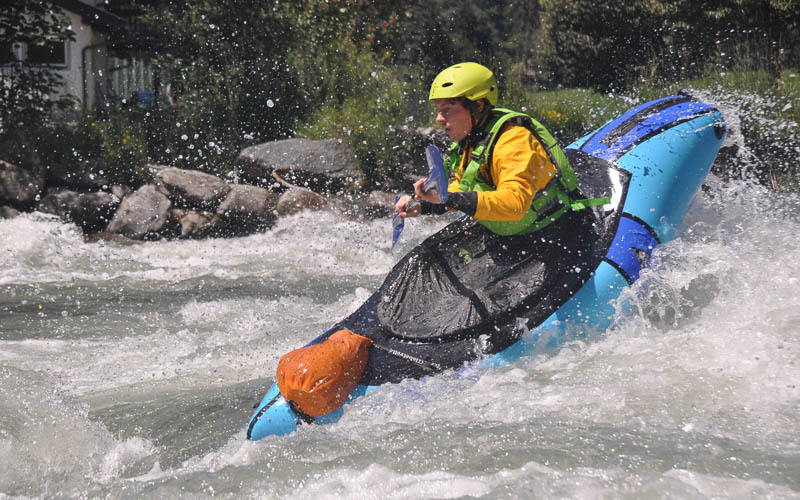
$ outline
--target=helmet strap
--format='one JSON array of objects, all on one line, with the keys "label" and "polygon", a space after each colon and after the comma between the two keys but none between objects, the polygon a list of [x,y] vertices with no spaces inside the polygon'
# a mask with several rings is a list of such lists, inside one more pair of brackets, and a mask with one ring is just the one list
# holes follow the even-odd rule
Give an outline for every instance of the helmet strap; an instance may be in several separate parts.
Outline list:
[{"label": "helmet strap", "polygon": [[[484,99],[473,101],[466,99],[467,108],[469,109],[472,120],[472,127],[473,131],[480,130],[486,122],[490,113],[492,107],[488,100]],[[483,100],[483,109],[479,112],[480,101]]]}]

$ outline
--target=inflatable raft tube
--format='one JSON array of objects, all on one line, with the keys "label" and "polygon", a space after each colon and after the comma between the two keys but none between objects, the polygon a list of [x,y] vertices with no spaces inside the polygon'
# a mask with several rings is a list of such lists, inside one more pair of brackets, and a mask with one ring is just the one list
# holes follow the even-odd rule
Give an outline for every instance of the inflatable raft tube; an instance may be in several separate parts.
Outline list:
[{"label": "inflatable raft tube", "polygon": [[[419,244],[393,268],[380,288],[358,310],[309,343],[320,343],[334,332],[345,328],[374,340],[365,372],[347,401],[367,394],[383,383],[427,376],[477,361],[488,364],[504,364],[587,334],[607,329],[616,311],[613,304],[623,289],[636,281],[655,247],[673,238],[713,163],[725,135],[724,119],[718,110],[683,93],[639,105],[564,149],[578,176],[583,197],[609,197],[608,205],[568,213],[541,231],[522,236],[496,236],[467,216],[449,225]],[[340,419],[346,405],[325,416],[312,419],[295,414],[274,383],[258,406],[246,429],[248,440],[292,433],[302,422],[329,423]]]}]

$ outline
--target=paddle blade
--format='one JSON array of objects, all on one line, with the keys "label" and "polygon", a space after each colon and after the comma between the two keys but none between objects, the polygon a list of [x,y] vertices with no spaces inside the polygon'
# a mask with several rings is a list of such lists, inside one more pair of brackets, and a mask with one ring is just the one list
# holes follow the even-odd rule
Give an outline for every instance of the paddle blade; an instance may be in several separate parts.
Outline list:
[{"label": "paddle blade", "polygon": [[[392,220],[392,226],[393,230],[392,239],[392,251],[397,243],[403,231],[404,227],[404,219],[400,217],[397,211],[395,211]],[[401,196],[397,196],[395,202],[399,201],[400,197]]]},{"label": "paddle blade", "polygon": [[444,169],[442,153],[435,145],[431,144],[426,147],[426,157],[430,172],[424,183],[423,190],[428,191],[435,188],[441,204],[445,204],[448,198],[447,181],[447,176]]},{"label": "paddle blade", "polygon": [[[426,158],[430,171],[423,184],[423,191],[428,191],[435,189],[442,204],[448,200],[447,177],[444,168],[443,159],[440,151],[435,145],[431,144],[426,147]],[[395,211],[392,220],[393,233],[392,250],[395,247],[404,229],[404,219],[399,217],[399,213]],[[408,208],[410,209],[416,201],[412,200],[409,204]],[[396,204],[400,197],[398,196],[395,201]]]}]

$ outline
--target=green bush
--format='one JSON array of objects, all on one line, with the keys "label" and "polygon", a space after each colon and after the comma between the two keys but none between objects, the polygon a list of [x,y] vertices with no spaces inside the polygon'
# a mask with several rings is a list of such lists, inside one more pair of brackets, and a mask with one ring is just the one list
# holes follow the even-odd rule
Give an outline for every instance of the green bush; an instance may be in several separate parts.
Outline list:
[{"label": "green bush", "polygon": [[586,89],[564,89],[566,90],[527,92],[512,91],[508,101],[503,101],[502,105],[526,112],[539,121],[549,130],[563,147],[618,115],[630,106],[621,95],[605,94]]},{"label": "green bush", "polygon": [[752,68],[766,68],[774,79],[778,77],[784,63],[790,61],[798,44],[800,11],[800,1],[724,0],[716,2],[693,2],[686,0],[632,0],[628,2],[597,2],[593,0],[541,0],[542,43],[539,49],[539,60],[546,73],[545,81],[552,86],[587,87],[602,89],[632,89],[644,83],[654,85],[685,78],[697,78],[710,62],[719,70],[731,70],[744,61]]},{"label": "green bush", "polygon": [[146,171],[147,157],[147,147],[144,130],[142,123],[129,113],[118,105],[114,105],[104,116],[91,120],[84,117],[77,132],[98,146],[94,153],[96,161],[97,174],[116,184],[124,184],[138,187],[150,178]]},{"label": "green bush", "polygon": [[240,133],[215,123],[213,119],[214,112],[225,113],[224,107],[218,103],[205,102],[209,97],[196,98],[188,94],[177,108],[160,108],[156,107],[145,109],[133,108],[128,111],[128,119],[138,124],[145,143],[148,160],[153,163],[181,168],[200,170],[215,175],[224,176],[230,172],[242,148],[250,142]]},{"label": "green bush", "polygon": [[23,135],[11,129],[0,136],[0,147],[6,160],[19,165],[29,166],[38,161],[45,169],[55,168],[78,174],[82,174],[104,179],[113,184],[124,184],[137,187],[149,179],[145,169],[147,161],[145,140],[141,125],[124,113],[116,110],[101,117],[87,114],[80,118],[76,124],[41,124],[38,128],[28,127]]},{"label": "green bush", "polygon": [[417,123],[419,118],[407,114],[413,107],[409,102],[419,97],[408,91],[402,74],[395,68],[381,65],[372,52],[366,50],[354,51],[338,69],[338,76],[351,82],[352,90],[340,99],[331,99],[316,112],[306,126],[301,127],[298,133],[303,136],[316,139],[339,138],[347,141],[360,164],[365,180],[364,189],[386,188],[385,183],[391,183],[403,177],[403,171],[407,163],[414,160],[410,135],[403,127]]},{"label": "green bush", "polygon": [[49,3],[36,0],[17,0],[13,2],[5,2],[0,12],[0,65],[4,65],[0,79],[0,132],[17,133],[12,129],[33,131],[50,122],[53,112],[63,111],[73,106],[75,100],[67,96],[54,97],[63,82],[63,77],[49,66],[30,63],[28,60],[18,61],[10,51],[15,44],[25,44],[30,48],[67,43],[75,39],[75,33],[71,30],[70,19],[58,11],[53,11]]}]

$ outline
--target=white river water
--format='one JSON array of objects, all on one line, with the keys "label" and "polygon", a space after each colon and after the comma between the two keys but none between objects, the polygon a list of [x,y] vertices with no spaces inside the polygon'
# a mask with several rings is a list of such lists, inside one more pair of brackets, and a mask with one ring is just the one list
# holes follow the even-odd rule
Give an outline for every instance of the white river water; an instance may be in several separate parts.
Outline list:
[{"label": "white river water", "polygon": [[279,356],[313,338],[362,304],[405,250],[445,224],[441,221],[407,223],[401,250],[390,253],[390,222],[355,223],[328,213],[306,213],[286,218],[268,233],[235,239],[124,244],[85,241],[76,228],[38,213],[0,222],[0,495],[34,497],[193,498],[212,496],[243,498],[800,498],[800,202],[794,195],[775,193],[742,181],[725,183],[712,176],[687,217],[680,237],[656,250],[654,265],[628,294],[637,306],[635,315],[620,318],[608,332],[510,365],[387,385],[350,405],[338,424],[302,427],[294,435],[248,442],[244,432],[253,408],[270,385]]}]

